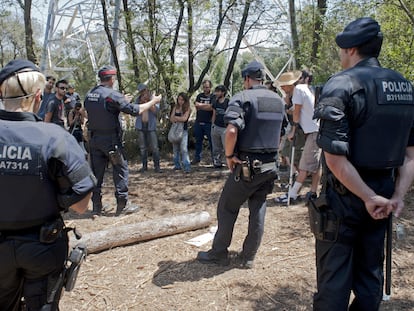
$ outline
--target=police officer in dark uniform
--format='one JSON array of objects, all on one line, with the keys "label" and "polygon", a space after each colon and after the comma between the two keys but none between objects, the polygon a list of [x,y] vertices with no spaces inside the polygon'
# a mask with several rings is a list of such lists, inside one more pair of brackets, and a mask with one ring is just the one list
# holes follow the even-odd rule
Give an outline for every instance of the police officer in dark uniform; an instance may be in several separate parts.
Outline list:
[{"label": "police officer in dark uniform", "polygon": [[0,110],[0,196],[2,201],[0,208],[0,310],[21,310],[21,297],[27,310],[40,310],[43,306],[47,310],[57,310],[59,294],[52,302],[48,299],[64,266],[68,251],[68,236],[60,213],[70,208],[79,213],[85,212],[91,196],[91,192],[96,182],[82,151],[73,136],[57,125],[43,122],[34,114],[39,106],[41,93],[46,81],[44,76],[34,64],[25,60],[12,60],[0,72],[0,88],[5,110]]},{"label": "police officer in dark uniform", "polygon": [[[336,36],[336,42],[340,49],[341,65],[345,70],[331,77],[324,86],[314,115],[321,120],[318,142],[324,153],[327,169],[325,176],[327,202],[323,210],[327,226],[316,231],[317,292],[314,296],[314,310],[352,310],[369,311],[378,310],[383,294],[383,275],[384,241],[388,218],[392,216],[391,211],[398,217],[403,207],[403,198],[412,182],[414,173],[414,130],[413,126],[414,114],[413,89],[411,83],[397,72],[381,67],[377,59],[381,49],[383,37],[378,23],[371,18],[364,17],[351,22],[344,30]],[[351,290],[356,296],[348,307]]]},{"label": "police officer in dark uniform", "polygon": [[139,208],[133,205],[127,205],[128,197],[128,164],[123,152],[122,133],[120,118],[120,111],[135,116],[150,108],[161,100],[161,96],[153,96],[152,100],[142,105],[130,104],[132,97],[122,94],[118,91],[114,90],[113,87],[116,77],[116,70],[111,66],[104,66],[97,73],[101,83],[89,91],[86,97],[84,106],[88,114],[88,123],[90,156],[92,169],[97,179],[97,187],[94,189],[92,198],[93,206],[93,213],[99,216],[102,212],[102,195],[101,191],[105,170],[110,160],[113,168],[113,178],[115,185],[115,194],[117,202],[116,215],[135,213]]},{"label": "police officer in dark uniform", "polygon": [[227,124],[225,140],[225,152],[227,163],[231,173],[226,182],[219,201],[217,210],[218,228],[212,247],[208,252],[199,252],[197,258],[201,263],[214,263],[224,265],[229,264],[228,248],[231,242],[234,227],[241,205],[248,200],[249,218],[248,233],[244,242],[242,251],[238,254],[237,261],[243,268],[251,268],[260,244],[264,230],[264,224],[266,209],[266,195],[272,192],[274,181],[277,176],[275,161],[279,144],[284,105],[281,98],[274,92],[270,91],[262,83],[264,78],[263,65],[256,61],[252,61],[242,71],[242,76],[244,80],[244,90],[231,98],[224,119]]}]

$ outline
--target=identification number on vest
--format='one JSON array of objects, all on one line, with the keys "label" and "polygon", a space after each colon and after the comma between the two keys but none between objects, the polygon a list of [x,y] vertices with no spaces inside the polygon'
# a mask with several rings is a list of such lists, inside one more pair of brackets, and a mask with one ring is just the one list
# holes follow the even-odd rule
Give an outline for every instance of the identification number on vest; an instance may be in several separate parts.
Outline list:
[{"label": "identification number on vest", "polygon": [[0,143],[0,174],[5,175],[39,175],[41,166],[40,164],[41,154],[41,147],[36,145],[32,145],[17,143]]},{"label": "identification number on vest", "polygon": [[13,170],[29,170],[29,164],[26,162],[7,161],[0,161],[0,169]]}]

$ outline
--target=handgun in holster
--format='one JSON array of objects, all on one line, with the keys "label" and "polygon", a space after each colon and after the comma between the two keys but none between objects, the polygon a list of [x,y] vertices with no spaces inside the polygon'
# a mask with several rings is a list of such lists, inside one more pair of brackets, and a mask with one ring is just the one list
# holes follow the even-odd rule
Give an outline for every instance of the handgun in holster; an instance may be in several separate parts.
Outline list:
[{"label": "handgun in holster", "polygon": [[86,245],[85,245],[81,243],[76,245],[74,249],[71,252],[67,260],[68,263],[70,263],[70,267],[69,265],[66,270],[65,281],[65,291],[69,291],[73,290],[82,262],[84,261],[87,255],[87,250]]},{"label": "handgun in holster", "polygon": [[337,240],[338,236],[339,226],[340,223],[338,217],[334,214],[332,210],[328,205],[328,201],[325,193],[321,193],[317,198],[311,198],[308,203],[308,207],[310,226],[312,232],[317,240],[333,242]]},{"label": "handgun in holster", "polygon": [[85,244],[79,243],[74,247],[66,261],[63,270],[60,274],[54,285],[48,293],[47,300],[47,304],[42,307],[40,311],[50,311],[55,310],[54,307],[60,299],[62,293],[62,289],[65,288],[65,291],[69,291],[73,290],[82,262],[84,261],[87,255],[87,248]]}]

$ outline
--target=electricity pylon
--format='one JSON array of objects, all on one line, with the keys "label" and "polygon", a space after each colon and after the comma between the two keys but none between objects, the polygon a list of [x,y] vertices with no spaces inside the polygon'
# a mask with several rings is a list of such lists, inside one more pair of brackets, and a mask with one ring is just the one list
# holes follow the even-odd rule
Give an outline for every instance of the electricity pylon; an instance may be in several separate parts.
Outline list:
[{"label": "electricity pylon", "polygon": [[[68,43],[76,43],[77,49],[87,48],[92,68],[97,71],[99,63],[103,61],[108,62],[112,62],[112,57],[110,54],[110,49],[105,49],[105,53],[97,60],[95,53],[98,48],[91,39],[91,35],[100,33],[104,34],[103,15],[101,0],[50,0],[49,5],[43,46],[40,67],[43,72],[72,72],[76,68],[68,68],[63,65],[65,62],[65,57],[62,58],[62,51]],[[108,20],[113,22],[113,31],[112,35],[116,47],[117,46],[120,0],[111,1],[105,0],[108,14]]]}]

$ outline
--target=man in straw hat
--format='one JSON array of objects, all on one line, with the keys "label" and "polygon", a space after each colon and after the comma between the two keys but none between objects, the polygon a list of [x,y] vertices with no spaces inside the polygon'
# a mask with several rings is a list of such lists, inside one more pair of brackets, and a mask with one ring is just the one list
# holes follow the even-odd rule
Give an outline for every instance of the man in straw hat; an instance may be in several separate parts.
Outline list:
[{"label": "man in straw hat", "polygon": [[289,187],[289,192],[279,197],[275,198],[276,203],[287,204],[298,201],[300,198],[298,193],[305,179],[309,173],[312,175],[312,182],[310,191],[307,195],[308,198],[315,197],[320,179],[320,150],[316,142],[319,126],[317,121],[313,119],[314,109],[314,96],[307,84],[300,83],[302,78],[302,71],[290,71],[282,74],[277,81],[280,86],[287,95],[292,97],[292,104],[294,105],[293,116],[293,122],[291,130],[287,137],[291,142],[300,126],[305,135],[305,143],[298,167],[299,173],[293,185]]},{"label": "man in straw hat", "polygon": [[[383,38],[379,24],[373,18],[365,17],[351,22],[344,30],[336,36],[336,42],[340,49],[340,59],[343,71],[331,77],[324,86],[315,113],[321,124],[317,142],[323,151],[327,169],[326,173],[326,203],[314,209],[309,205],[311,217],[319,217],[323,206],[323,215],[327,215],[323,226],[314,226],[316,243],[317,292],[314,296],[313,310],[351,310],[378,311],[383,294],[383,282],[384,239],[389,217],[393,211],[398,218],[404,206],[403,199],[414,178],[414,113],[413,88],[410,82],[396,72],[381,67],[377,59],[381,49]],[[349,307],[351,290],[355,295]]]}]

